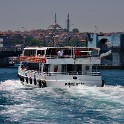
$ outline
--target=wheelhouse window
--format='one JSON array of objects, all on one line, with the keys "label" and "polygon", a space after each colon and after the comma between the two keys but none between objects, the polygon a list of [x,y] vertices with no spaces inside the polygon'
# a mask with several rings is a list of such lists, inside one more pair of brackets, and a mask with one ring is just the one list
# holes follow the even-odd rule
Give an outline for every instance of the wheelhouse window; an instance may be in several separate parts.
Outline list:
[{"label": "wheelhouse window", "polygon": [[25,50],[24,52],[24,56],[35,56],[36,54],[36,50]]},{"label": "wheelhouse window", "polygon": [[23,62],[21,68],[24,69],[30,70],[34,70],[38,71],[39,69],[39,64],[37,63],[29,63]]},{"label": "wheelhouse window", "polygon": [[89,70],[90,69],[88,65],[87,67],[86,65],[85,70]]}]

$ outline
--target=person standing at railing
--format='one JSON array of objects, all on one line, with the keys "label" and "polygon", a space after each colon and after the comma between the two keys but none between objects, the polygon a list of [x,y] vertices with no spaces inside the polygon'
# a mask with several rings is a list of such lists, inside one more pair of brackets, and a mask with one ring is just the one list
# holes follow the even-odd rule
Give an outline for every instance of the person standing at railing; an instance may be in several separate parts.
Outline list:
[{"label": "person standing at railing", "polygon": [[63,50],[59,50],[58,53],[58,57],[61,58],[63,57]]},{"label": "person standing at railing", "polygon": [[57,72],[58,70],[58,66],[56,66],[58,65],[54,66],[54,72]]}]

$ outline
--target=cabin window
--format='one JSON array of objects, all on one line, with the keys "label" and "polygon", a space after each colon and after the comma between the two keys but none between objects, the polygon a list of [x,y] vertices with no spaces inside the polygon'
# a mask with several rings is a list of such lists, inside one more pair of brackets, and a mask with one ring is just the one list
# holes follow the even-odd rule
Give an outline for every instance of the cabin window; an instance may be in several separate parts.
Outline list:
[{"label": "cabin window", "polygon": [[43,56],[45,53],[45,51],[43,50],[37,50],[37,55],[39,55]]},{"label": "cabin window", "polygon": [[73,64],[69,64],[67,65],[62,65],[62,72],[68,72],[70,74],[78,74],[76,73],[81,74],[82,74],[82,65],[78,64],[79,65]]},{"label": "cabin window", "polygon": [[21,69],[22,67],[22,69],[33,70],[39,70],[39,64],[37,63],[22,63]]},{"label": "cabin window", "polygon": [[62,72],[67,72],[67,66],[66,65],[62,65]]},{"label": "cabin window", "polygon": [[80,74],[82,74],[82,65],[78,64],[80,65],[77,65],[77,72]]},{"label": "cabin window", "polygon": [[49,64],[45,64],[43,68],[43,72],[49,72],[50,66]]},{"label": "cabin window", "polygon": [[25,50],[24,52],[24,56],[35,56],[36,54],[36,50]]},{"label": "cabin window", "polygon": [[64,49],[64,55],[69,56],[71,55],[71,49]]},{"label": "cabin window", "polygon": [[53,48],[50,48],[46,50],[46,56],[48,56],[55,57],[53,56],[57,55],[57,49]]},{"label": "cabin window", "polygon": [[58,70],[58,65],[54,65],[54,72],[57,72]]},{"label": "cabin window", "polygon": [[73,70],[73,66],[70,64],[68,64],[67,67],[67,72],[71,73]]},{"label": "cabin window", "polygon": [[85,69],[88,70],[90,69],[89,66],[86,66]]}]

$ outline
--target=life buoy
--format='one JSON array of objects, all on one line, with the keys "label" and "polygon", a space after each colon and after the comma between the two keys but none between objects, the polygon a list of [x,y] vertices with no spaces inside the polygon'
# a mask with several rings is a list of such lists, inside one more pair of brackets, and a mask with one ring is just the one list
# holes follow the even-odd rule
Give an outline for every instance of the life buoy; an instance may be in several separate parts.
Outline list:
[{"label": "life buoy", "polygon": [[103,81],[102,79],[102,83],[101,87],[104,87],[105,83],[104,79]]},{"label": "life buoy", "polygon": [[26,77],[26,83],[28,83],[28,77]]},{"label": "life buoy", "polygon": [[32,78],[28,79],[30,80],[30,84],[32,84]]},{"label": "life buoy", "polygon": [[24,77],[20,75],[19,74],[20,81],[24,82]]},{"label": "life buoy", "polygon": [[39,85],[39,88],[43,88],[43,85],[41,80],[38,81]]},{"label": "life buoy", "polygon": [[18,76],[21,82],[24,82],[24,77],[18,74]]},{"label": "life buoy", "polygon": [[20,81],[22,81],[22,76],[19,76]]},{"label": "life buoy", "polygon": [[22,80],[24,83],[24,77],[22,75]]},{"label": "life buoy", "polygon": [[46,82],[44,81],[39,80],[38,83],[39,83],[39,87],[42,88],[46,87]]},{"label": "life buoy", "polygon": [[44,81],[42,81],[44,87],[47,87],[45,79]]},{"label": "life buoy", "polygon": [[34,78],[34,85],[36,86],[37,85],[36,78]]}]

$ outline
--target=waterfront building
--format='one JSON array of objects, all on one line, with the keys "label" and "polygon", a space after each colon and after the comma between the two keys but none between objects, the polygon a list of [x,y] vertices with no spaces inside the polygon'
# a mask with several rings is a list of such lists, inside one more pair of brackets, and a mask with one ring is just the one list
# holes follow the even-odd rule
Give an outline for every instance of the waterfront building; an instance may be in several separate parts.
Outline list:
[{"label": "waterfront building", "polygon": [[0,35],[0,47],[10,47],[11,45],[11,36],[9,35]]},{"label": "waterfront building", "polygon": [[124,65],[124,34],[118,33],[111,33],[113,34],[107,33],[106,34],[100,33],[101,34],[95,33],[88,33],[88,44],[87,42],[88,47],[92,47],[94,48],[98,47],[101,48],[101,53],[107,52],[107,51],[111,50],[111,54],[101,59],[101,63],[105,65],[107,64],[108,65]]}]

